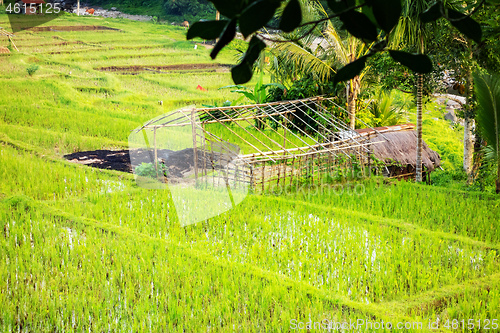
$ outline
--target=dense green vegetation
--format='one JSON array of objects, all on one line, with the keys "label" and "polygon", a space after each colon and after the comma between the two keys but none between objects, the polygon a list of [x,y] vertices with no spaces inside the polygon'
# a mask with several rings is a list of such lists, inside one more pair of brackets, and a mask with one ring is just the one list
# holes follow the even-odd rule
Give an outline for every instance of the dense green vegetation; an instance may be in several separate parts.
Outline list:
[{"label": "dense green vegetation", "polygon": [[[121,30],[84,31],[19,32],[14,39],[21,52],[0,56],[0,282],[0,326],[2,331],[167,331],[171,332],[240,331],[290,331],[291,321],[354,320],[423,322],[426,328],[428,321],[500,319],[499,288],[500,249],[499,200],[490,194],[397,182],[388,184],[378,179],[352,183],[294,189],[282,194],[250,195],[233,210],[195,225],[180,227],[169,193],[138,188],[130,174],[90,168],[65,161],[61,155],[83,150],[126,148],[130,131],[150,119],[180,106],[214,104],[239,98],[239,94],[217,88],[231,84],[229,71],[143,71],[130,76],[98,68],[116,66],[160,66],[211,62],[203,45],[185,41],[185,30],[178,27],[87,17],[63,16],[50,25],[101,25]],[[461,160],[460,132],[443,119],[443,108],[429,102],[424,113],[425,141],[443,157],[445,170],[459,168]],[[219,55],[221,63],[234,63],[237,43]],[[213,133],[230,138],[230,134],[214,126]],[[33,63],[40,67],[32,76],[26,71]],[[7,24],[7,18],[0,15],[0,26]],[[416,115],[410,107],[410,121]],[[209,91],[196,90],[198,84]]]},{"label": "dense green vegetation", "polygon": [[97,0],[92,2],[92,5],[99,5],[109,9],[110,8],[114,7],[123,12],[133,14],[155,16],[161,21],[166,21],[180,22],[187,20],[192,23],[202,19],[211,19],[215,18],[215,8],[206,0],[154,0],[150,1],[134,0]]}]

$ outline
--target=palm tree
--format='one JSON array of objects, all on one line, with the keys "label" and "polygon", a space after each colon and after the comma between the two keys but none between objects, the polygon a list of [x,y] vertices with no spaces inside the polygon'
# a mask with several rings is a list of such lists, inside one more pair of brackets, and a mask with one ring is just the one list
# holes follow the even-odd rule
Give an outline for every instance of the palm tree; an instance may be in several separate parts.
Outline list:
[{"label": "palm tree", "polygon": [[[299,42],[273,43],[272,50],[275,57],[272,69],[273,73],[281,83],[285,85],[294,81],[298,75],[309,73],[315,76],[315,80],[322,82],[328,81],[335,75],[337,67],[342,67],[366,54],[369,48],[360,40],[350,35],[343,39],[331,21],[327,20],[318,30],[316,34],[309,34]],[[362,73],[351,80],[346,84],[347,108],[349,115],[350,128],[355,129],[355,120],[357,99],[361,88],[362,80],[369,67],[366,67]],[[316,0],[303,1],[303,9],[311,16],[315,16],[314,19],[326,17],[328,15],[321,3]],[[284,36],[283,40],[292,40],[303,33],[299,28],[295,33]]]},{"label": "palm tree", "polygon": [[387,126],[391,126],[400,124],[404,122],[404,115],[401,107],[397,105],[393,92],[393,91],[387,93],[381,90],[375,95],[375,100],[373,100],[368,107],[369,112],[372,114],[373,118],[370,123],[371,126],[376,127]]},{"label": "palm tree", "polygon": [[496,185],[496,193],[500,194],[500,76],[497,75],[479,74],[474,75],[475,90],[478,102],[477,119],[478,128],[482,136],[486,141],[485,154],[486,160],[495,165],[497,170]]},{"label": "palm tree", "polygon": [[[406,47],[415,51],[421,54],[425,53],[425,40],[428,32],[425,28],[425,25],[420,21],[419,16],[431,5],[431,1],[427,0],[404,0],[402,6],[402,11],[399,22],[394,31],[392,40],[391,41],[392,47]],[[416,182],[422,182],[422,153],[423,149],[422,130],[422,106],[423,74],[418,73],[417,76],[417,94],[416,98],[417,114],[417,140],[416,173]]]}]

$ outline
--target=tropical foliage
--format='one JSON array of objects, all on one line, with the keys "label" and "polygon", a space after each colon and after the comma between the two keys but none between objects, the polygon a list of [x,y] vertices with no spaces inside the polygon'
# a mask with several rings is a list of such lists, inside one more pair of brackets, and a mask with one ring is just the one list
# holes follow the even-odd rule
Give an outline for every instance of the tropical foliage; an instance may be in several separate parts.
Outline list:
[{"label": "tropical foliage", "polygon": [[477,124],[482,137],[485,139],[486,145],[484,148],[486,152],[485,156],[486,160],[494,166],[497,172],[496,185],[496,192],[500,193],[500,75],[478,74],[474,74],[474,80],[478,104],[477,117]]},{"label": "tropical foliage", "polygon": [[391,126],[400,124],[405,122],[404,114],[402,108],[396,104],[396,100],[395,96],[392,91],[388,93],[382,90],[380,90],[374,97],[374,99],[369,103],[368,109],[371,114],[372,118],[371,117],[370,125],[374,127],[387,126]]},{"label": "tropical foliage", "polygon": [[[333,83],[333,78],[338,69],[368,54],[369,46],[353,36],[340,30],[331,20],[327,20],[329,14],[320,1],[315,0],[301,1],[302,8],[309,20],[325,20],[317,26],[313,33],[306,34],[309,27],[301,27],[290,33],[282,35],[279,41],[271,45],[271,50],[275,57],[271,69],[272,75],[282,82],[293,82],[302,77],[307,77],[314,80],[316,85],[322,84]],[[355,128],[355,117],[357,109],[357,101],[361,88],[362,82],[368,67],[358,75],[346,82],[346,104],[351,128]]]},{"label": "tropical foliage", "polygon": [[206,0],[165,0],[164,5],[165,11],[167,15],[180,15],[178,16],[191,15],[193,16],[197,15],[201,15],[209,13],[215,14],[215,10],[213,6]]}]

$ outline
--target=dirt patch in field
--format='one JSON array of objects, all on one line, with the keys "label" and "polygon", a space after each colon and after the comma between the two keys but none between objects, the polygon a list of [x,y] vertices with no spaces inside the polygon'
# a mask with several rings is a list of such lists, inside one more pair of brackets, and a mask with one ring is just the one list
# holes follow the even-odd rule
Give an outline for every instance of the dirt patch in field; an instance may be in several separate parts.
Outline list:
[{"label": "dirt patch in field", "polygon": [[63,31],[100,31],[107,30],[116,31],[120,31],[120,29],[113,28],[102,26],[91,25],[88,25],[84,26],[50,26],[34,27],[30,29],[30,31],[37,32],[45,32],[54,31],[58,32]]},{"label": "dirt patch in field", "polygon": [[190,64],[160,65],[154,65],[142,66],[138,65],[128,66],[119,66],[99,67],[94,69],[104,72],[115,72],[121,74],[137,74],[143,72],[163,73],[176,72],[199,71],[210,71],[214,72],[221,71],[228,71],[232,66],[227,64],[221,64],[203,63],[201,64]]},{"label": "dirt patch in field", "polygon": [[[108,150],[97,150],[81,152],[65,155],[64,158],[71,162],[85,165],[97,168],[132,173],[132,164],[130,159],[129,150],[120,150],[116,151]],[[178,151],[174,151],[165,149],[157,149],[157,157],[162,161],[168,169],[170,178],[183,178],[193,173],[194,167],[194,155],[192,147]],[[215,153],[211,155],[211,160],[203,158],[201,154],[198,155],[198,166],[202,167],[204,162],[206,163],[205,167],[209,168],[213,167],[218,168],[225,163],[220,161],[227,160],[227,156]],[[143,162],[148,163],[155,159],[152,150],[139,149],[134,151],[133,156],[134,157],[133,164],[138,165]]]},{"label": "dirt patch in field", "polygon": [[79,152],[75,153],[66,155],[63,157],[71,162],[87,165],[96,168],[104,169],[113,170],[132,173],[132,169],[128,150],[113,151],[109,150],[96,150],[94,151]]}]

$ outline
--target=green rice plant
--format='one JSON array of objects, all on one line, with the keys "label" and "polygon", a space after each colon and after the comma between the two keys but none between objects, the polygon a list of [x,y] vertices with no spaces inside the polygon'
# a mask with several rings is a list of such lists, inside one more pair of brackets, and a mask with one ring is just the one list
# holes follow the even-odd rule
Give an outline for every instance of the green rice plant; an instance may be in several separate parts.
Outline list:
[{"label": "green rice plant", "polygon": [[35,64],[30,64],[32,65],[28,66],[26,70],[29,75],[32,76],[34,75],[39,68],[39,66]]},{"label": "green rice plant", "polygon": [[57,163],[37,157],[34,152],[27,151],[23,152],[7,146],[0,149],[0,170],[4,175],[8,175],[0,185],[0,193],[23,194],[41,200],[58,200],[62,198],[72,197],[76,197],[88,192],[106,193],[123,190],[133,182],[130,176],[128,180],[122,179],[118,179],[114,176],[102,177],[100,175],[101,171],[68,163]]},{"label": "green rice plant", "polygon": [[401,219],[409,223],[438,231],[449,232],[479,240],[494,243],[498,243],[500,239],[500,225],[498,221],[500,205],[495,198],[483,193],[467,192],[442,188],[417,185],[406,182],[399,182],[395,185],[386,186],[377,181],[368,181],[361,184],[364,190],[360,195],[339,191],[333,186],[320,191],[291,192],[288,197],[318,204],[345,208],[381,216]]},{"label": "green rice plant", "polygon": [[293,319],[305,322],[313,318],[334,318],[351,319],[356,316],[356,309],[340,310],[337,300],[292,281],[270,279],[260,272],[222,260],[215,260],[202,252],[183,250],[170,243],[121,230],[116,234],[104,233],[97,227],[86,226],[32,207],[29,199],[13,198],[1,203],[0,215],[4,232],[0,239],[1,259],[6,265],[0,265],[2,310],[0,314],[2,329],[10,331],[22,328],[39,331],[70,330],[145,330],[161,328],[172,332],[216,330],[245,330],[250,327],[285,331]]},{"label": "green rice plant", "polygon": [[[250,196],[243,204],[229,212],[198,225],[181,228],[177,225],[173,206],[166,193],[159,192],[152,195],[142,191],[136,193],[132,199],[123,200],[118,193],[110,195],[107,200],[90,200],[96,204],[75,205],[72,201],[62,202],[60,207],[65,210],[74,207],[75,214],[98,220],[107,218],[111,223],[154,236],[164,238],[208,252],[218,258],[255,265],[263,269],[278,272],[294,280],[300,281],[335,292],[358,301],[380,302],[420,293],[445,284],[456,283],[498,270],[498,259],[495,251],[485,250],[468,243],[461,243],[442,237],[440,233],[421,234],[408,231],[404,232],[394,224],[389,224],[374,217],[360,216],[345,211],[314,208],[315,213],[311,214],[311,207],[295,202]],[[126,206],[128,211],[121,212]]]},{"label": "green rice plant", "polygon": [[156,169],[155,165],[152,163],[144,163],[144,162],[140,164],[135,168],[134,173],[139,176],[153,178],[151,179],[156,179],[161,176],[168,176],[168,168],[162,163],[158,163],[157,168],[159,169]]}]

